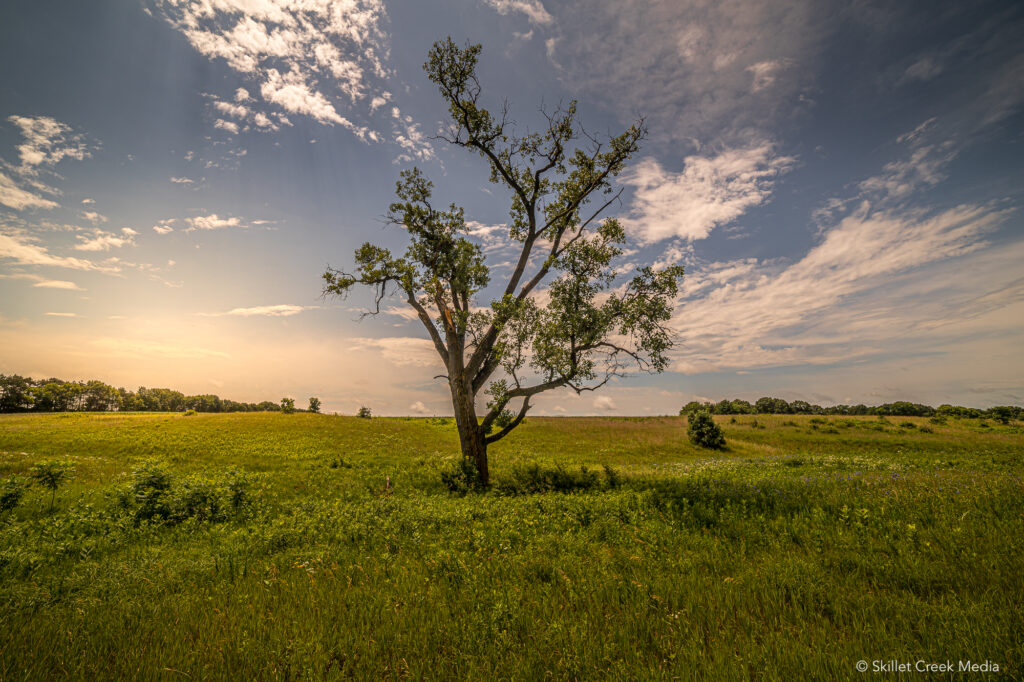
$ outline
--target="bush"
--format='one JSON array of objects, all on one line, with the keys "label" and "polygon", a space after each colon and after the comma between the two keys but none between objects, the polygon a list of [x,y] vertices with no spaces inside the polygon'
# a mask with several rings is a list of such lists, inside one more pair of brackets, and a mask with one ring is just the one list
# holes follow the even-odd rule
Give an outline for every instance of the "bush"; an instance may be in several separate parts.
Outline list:
[{"label": "bush", "polygon": [[465,457],[459,457],[458,462],[441,470],[441,480],[451,493],[464,495],[470,491],[479,487],[479,474],[474,462]]},{"label": "bush", "polygon": [[361,418],[365,418],[367,419],[372,418],[372,413],[369,407],[361,406],[357,413],[357,417]]},{"label": "bush", "polygon": [[[550,468],[542,467],[536,463],[514,467],[508,476],[504,477],[496,484],[496,488],[500,493],[512,495],[532,494],[550,492],[570,492],[595,488],[600,484],[598,472],[589,470],[585,465],[581,465],[578,471],[568,470],[560,463]],[[611,486],[613,479],[618,486],[619,478],[613,469],[610,475],[606,467],[606,475]]]},{"label": "bush", "polygon": [[4,480],[0,487],[0,514],[15,508],[19,503],[26,492],[28,485],[28,481],[23,478],[17,477],[12,477]]},{"label": "bush", "polygon": [[725,439],[722,430],[714,421],[710,413],[705,410],[697,410],[688,415],[688,426],[687,433],[691,442],[700,447],[712,449],[722,449],[725,445]]},{"label": "bush", "polygon": [[195,416],[199,413],[194,409],[187,409],[183,414],[183,416]]},{"label": "bush", "polygon": [[131,489],[133,499],[138,506],[135,516],[137,520],[150,520],[157,517],[167,519],[170,515],[170,506],[168,499],[173,477],[160,463],[153,461],[145,461],[133,470]]},{"label": "bush", "polygon": [[181,486],[173,497],[172,503],[173,515],[177,521],[194,518],[200,521],[223,521],[226,517],[221,492],[215,482],[203,476],[193,475],[183,481]]},{"label": "bush", "polygon": [[242,515],[254,506],[252,491],[253,476],[236,467],[214,475],[193,474],[176,485],[170,473],[159,462],[145,461],[132,472],[131,494],[129,498],[135,507],[135,519],[140,520],[158,519],[171,523],[192,519],[204,522],[218,522]]}]

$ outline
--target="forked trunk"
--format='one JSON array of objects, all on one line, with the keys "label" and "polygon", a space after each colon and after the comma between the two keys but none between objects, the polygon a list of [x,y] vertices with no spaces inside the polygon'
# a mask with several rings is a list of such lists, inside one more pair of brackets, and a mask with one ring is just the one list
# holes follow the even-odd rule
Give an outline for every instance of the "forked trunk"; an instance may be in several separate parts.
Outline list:
[{"label": "forked trunk", "polygon": [[452,382],[452,395],[454,412],[460,440],[462,455],[473,463],[477,471],[479,484],[484,487],[489,486],[489,474],[485,436],[478,423],[473,399],[464,382],[456,378]]}]

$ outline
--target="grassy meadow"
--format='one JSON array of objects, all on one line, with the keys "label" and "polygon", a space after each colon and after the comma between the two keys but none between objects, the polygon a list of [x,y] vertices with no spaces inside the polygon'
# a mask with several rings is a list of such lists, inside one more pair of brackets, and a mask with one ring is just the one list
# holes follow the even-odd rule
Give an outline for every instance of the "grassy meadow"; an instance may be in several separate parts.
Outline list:
[{"label": "grassy meadow", "polygon": [[0,514],[0,679],[530,679],[896,679],[854,669],[859,660],[996,663],[1002,677],[1021,680],[1024,655],[1024,429],[1019,425],[907,418],[766,416],[716,417],[729,443],[723,452],[700,450],[686,441],[686,418],[533,418],[490,450],[495,487],[487,493],[451,494],[440,476],[457,461],[458,438],[451,420],[335,417],[309,414],[107,414],[0,415],[0,479],[28,476],[31,466],[54,458],[74,465],[74,479],[55,494],[33,485],[15,507]]}]

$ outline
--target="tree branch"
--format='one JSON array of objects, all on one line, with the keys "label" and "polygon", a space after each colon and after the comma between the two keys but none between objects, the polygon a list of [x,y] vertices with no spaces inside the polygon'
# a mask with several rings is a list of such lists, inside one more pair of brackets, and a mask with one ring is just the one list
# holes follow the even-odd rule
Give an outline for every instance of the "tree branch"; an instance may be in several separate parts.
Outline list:
[{"label": "tree branch", "polygon": [[530,398],[528,395],[524,400],[521,408],[515,419],[498,432],[485,438],[485,444],[489,445],[503,438],[514,429],[523,421],[530,406]]}]

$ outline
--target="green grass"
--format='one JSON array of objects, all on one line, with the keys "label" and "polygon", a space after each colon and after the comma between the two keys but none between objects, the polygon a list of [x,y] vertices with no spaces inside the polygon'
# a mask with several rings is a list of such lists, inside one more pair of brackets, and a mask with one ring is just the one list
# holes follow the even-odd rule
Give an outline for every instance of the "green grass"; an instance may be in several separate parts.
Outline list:
[{"label": "green grass", "polygon": [[[1021,427],[952,420],[759,416],[717,417],[729,443],[722,453],[695,449],[685,437],[685,419],[531,419],[491,451],[496,491],[453,497],[441,483],[440,471],[456,462],[457,436],[450,421],[413,419],[362,419],[302,414],[180,415],[176,414],[0,416],[0,478],[22,476],[43,459],[70,460],[76,479],[59,490],[51,513],[49,491],[34,487],[0,523],[0,679],[322,679],[326,677],[461,679],[863,679],[854,667],[858,660],[995,662],[1004,676],[1021,679],[1024,656],[1024,497]],[[215,517],[142,520],[128,492],[133,469],[155,460],[174,476],[174,490],[224,490],[232,467],[251,475],[248,503]],[[536,464],[543,470],[561,463],[570,475],[587,466],[592,488],[573,493],[500,494],[506,483]],[[619,487],[609,486],[602,465],[611,465],[624,479]]]}]

